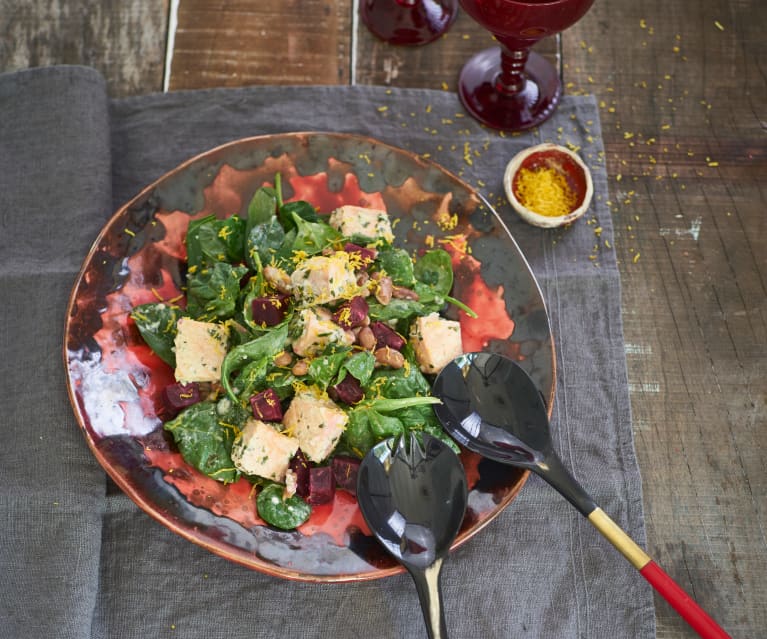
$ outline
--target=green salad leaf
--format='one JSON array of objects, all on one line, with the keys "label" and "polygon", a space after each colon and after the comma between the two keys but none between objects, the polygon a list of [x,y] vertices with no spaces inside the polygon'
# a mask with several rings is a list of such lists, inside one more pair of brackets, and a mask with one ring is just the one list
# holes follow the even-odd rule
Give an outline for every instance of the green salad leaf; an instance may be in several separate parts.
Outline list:
[{"label": "green salad leaf", "polygon": [[191,221],[188,228],[186,241],[188,267],[192,272],[203,267],[218,262],[241,262],[244,258],[246,221],[236,215],[223,219],[218,219],[212,214],[199,219]]},{"label": "green salad leaf", "polygon": [[295,223],[296,235],[292,245],[292,251],[303,251],[309,255],[313,255],[319,253],[324,249],[341,239],[341,234],[326,223],[322,222],[313,222],[307,221],[294,212],[292,214]]},{"label": "green salad leaf", "polygon": [[349,356],[350,348],[343,348],[315,358],[310,362],[309,366],[308,375],[314,383],[324,391],[333,381]]},{"label": "green salad leaf", "polygon": [[133,308],[130,315],[136,324],[142,337],[149,347],[164,361],[172,367],[176,366],[174,342],[177,332],[177,323],[183,312],[179,308],[160,302],[139,305]]},{"label": "green salad leaf", "polygon": [[225,262],[216,262],[210,266],[204,266],[188,276],[187,283],[187,312],[195,319],[207,321],[225,319],[231,317],[237,308],[237,301],[240,294],[240,280],[249,270],[244,266],[234,266]]},{"label": "green salad leaf", "polygon": [[278,219],[287,232],[297,227],[296,218],[309,222],[318,222],[321,218],[315,209],[310,203],[303,201],[295,201],[279,205]]},{"label": "green salad leaf", "polygon": [[262,488],[257,498],[257,510],[260,517],[269,524],[280,529],[289,530],[293,529],[305,522],[311,514],[311,506],[298,496],[294,495],[286,499],[283,497],[284,487],[279,484],[273,483]]},{"label": "green salad leaf", "polygon": [[237,425],[229,423],[220,417],[215,402],[204,401],[186,408],[175,418],[165,423],[164,428],[172,434],[184,460],[205,474],[225,483],[236,481],[240,476],[231,459],[231,448],[238,429]]},{"label": "green salad leaf", "polygon": [[392,280],[395,285],[408,288],[412,288],[415,284],[416,280],[413,261],[408,253],[404,249],[389,247],[379,251],[375,261],[377,267],[385,272]]},{"label": "green salad leaf", "polygon": [[246,235],[250,235],[250,232],[255,226],[267,223],[274,219],[278,207],[277,195],[274,189],[267,187],[262,187],[257,189],[248,205],[246,225]]},{"label": "green salad leaf", "polygon": [[259,369],[267,370],[274,357],[283,350],[288,334],[288,326],[286,322],[269,330],[264,334],[229,351],[225,357],[222,365],[221,378],[222,384],[228,395],[233,401],[238,402],[238,398],[232,385],[231,375],[240,371],[248,364],[253,364]]},{"label": "green salad leaf", "polygon": [[270,263],[273,257],[277,255],[285,242],[286,234],[284,228],[276,218],[272,217],[270,220],[254,225],[248,232],[246,240],[246,262],[251,269],[257,272],[261,270],[261,265]]}]

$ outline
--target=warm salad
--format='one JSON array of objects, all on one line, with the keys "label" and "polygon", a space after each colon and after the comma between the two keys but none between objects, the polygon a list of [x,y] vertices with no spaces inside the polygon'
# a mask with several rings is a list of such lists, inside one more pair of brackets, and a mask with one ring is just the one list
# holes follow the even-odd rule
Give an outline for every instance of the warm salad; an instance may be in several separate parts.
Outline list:
[{"label": "warm salad", "polygon": [[324,216],[306,201],[283,202],[278,175],[274,188],[262,187],[254,194],[245,219],[236,214],[223,220],[211,215],[190,222],[186,238],[187,257],[185,299],[172,303],[151,303],[135,307],[130,314],[147,345],[175,370],[176,382],[163,390],[164,428],[171,433],[185,461],[212,478],[228,483],[244,477],[259,487],[256,509],[267,523],[285,529],[295,528],[309,517],[312,506],[330,501],[337,487],[354,492],[358,462],[373,445],[385,438],[411,431],[425,431],[456,446],[442,430],[430,406],[434,402],[426,375],[434,374],[461,352],[460,324],[439,315],[450,302],[472,312],[450,296],[454,276],[449,253],[437,248],[414,256],[392,245],[394,237],[387,212],[345,205]]}]

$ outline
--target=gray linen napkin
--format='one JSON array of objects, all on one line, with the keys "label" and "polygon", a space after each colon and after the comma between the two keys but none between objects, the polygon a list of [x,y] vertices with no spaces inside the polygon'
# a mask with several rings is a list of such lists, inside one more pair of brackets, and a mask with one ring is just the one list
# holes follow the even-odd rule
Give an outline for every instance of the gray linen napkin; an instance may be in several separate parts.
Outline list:
[{"label": "gray linen napkin", "polygon": [[[545,292],[557,344],[558,388],[554,412],[555,443],[566,464],[600,504],[640,545],[644,540],[641,482],[633,449],[620,313],[620,284],[614,256],[597,108],[592,97],[566,97],[554,118],[534,133],[504,137],[465,117],[456,96],[447,92],[360,87],[270,87],[182,92],[109,101],[101,77],[86,67],[58,67],[0,75],[0,375],[4,382],[0,397],[0,567],[0,638],[286,638],[371,636],[395,639],[426,637],[413,586],[407,574],[360,584],[322,585],[282,581],[236,566],[171,533],[136,507],[106,476],[90,454],[69,407],[60,355],[66,299],[80,264],[104,222],[118,206],[187,157],[230,140],[263,133],[308,130],[357,132],[425,154],[479,188],[498,208],[530,262]],[[442,575],[448,626],[454,638],[654,638],[653,594],[642,578],[557,494],[534,476],[509,508],[450,558]],[[544,231],[524,225],[503,201],[501,182],[504,166],[517,150],[544,140],[577,146],[593,170],[596,196],[588,217],[567,230]]]}]

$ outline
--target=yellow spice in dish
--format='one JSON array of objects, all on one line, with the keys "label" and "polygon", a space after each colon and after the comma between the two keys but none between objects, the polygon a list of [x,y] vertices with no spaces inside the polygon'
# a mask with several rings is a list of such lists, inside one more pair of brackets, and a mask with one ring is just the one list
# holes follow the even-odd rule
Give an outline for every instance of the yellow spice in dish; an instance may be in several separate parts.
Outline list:
[{"label": "yellow spice in dish", "polygon": [[558,217],[567,215],[573,210],[577,202],[577,194],[570,189],[564,176],[558,171],[552,168],[540,167],[533,169],[522,168],[518,173],[515,182],[515,194],[522,205],[534,212],[547,217]]}]

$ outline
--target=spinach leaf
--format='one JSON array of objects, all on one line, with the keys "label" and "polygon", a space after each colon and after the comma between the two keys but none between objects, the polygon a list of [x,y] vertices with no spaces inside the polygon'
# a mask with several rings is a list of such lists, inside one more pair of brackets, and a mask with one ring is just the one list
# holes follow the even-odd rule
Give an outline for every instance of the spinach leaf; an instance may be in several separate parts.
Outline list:
[{"label": "spinach leaf", "polygon": [[296,528],[307,520],[311,513],[311,507],[302,499],[298,495],[294,495],[287,499],[283,499],[284,487],[277,483],[268,485],[261,489],[256,501],[258,514],[267,523],[280,529],[289,530]]},{"label": "spinach leaf", "polygon": [[392,398],[385,397],[368,401],[360,409],[371,408],[380,412],[393,412],[414,407],[432,405],[442,402],[437,397],[431,396],[412,396],[414,397]]},{"label": "spinach leaf", "polygon": [[261,326],[254,321],[252,315],[252,304],[254,299],[263,295],[264,287],[264,281],[262,272],[258,271],[256,275],[251,277],[240,292],[237,305],[239,313],[236,319],[241,319],[243,324],[253,333],[258,334],[261,332]]},{"label": "spinach leaf", "polygon": [[164,361],[171,366],[175,368],[175,352],[174,343],[177,332],[177,323],[182,314],[181,309],[159,302],[135,306],[130,315],[135,322],[142,337],[149,347]]},{"label": "spinach leaf", "polygon": [[404,433],[404,427],[401,421],[394,417],[386,416],[370,408],[355,408],[349,412],[349,420],[341,439],[341,444],[361,458],[378,442],[382,439]]},{"label": "spinach leaf", "polygon": [[[364,350],[356,353],[347,359],[343,364],[341,373],[347,372],[357,379],[363,387],[367,385],[375,369],[375,357],[370,351]],[[339,381],[342,381],[343,377],[339,375]]]},{"label": "spinach leaf", "polygon": [[349,414],[349,420],[339,442],[341,447],[351,452],[361,459],[379,440],[371,429],[368,411],[353,409]]},{"label": "spinach leaf", "polygon": [[272,217],[267,221],[253,226],[248,232],[246,240],[246,251],[245,258],[248,265],[253,271],[260,272],[262,264],[269,264],[285,242],[285,230],[276,218]]},{"label": "spinach leaf", "polygon": [[[417,316],[422,316],[442,307],[435,307],[433,303],[426,304],[421,301],[409,300],[394,298],[386,305],[373,301],[369,301],[369,315],[372,320],[378,320],[387,322],[390,320],[409,319]],[[417,286],[415,291],[418,292]]]},{"label": "spinach leaf", "polygon": [[233,388],[236,394],[240,399],[240,405],[246,405],[252,395],[264,388],[269,367],[271,363],[271,358],[265,357],[254,360],[245,365],[237,377],[234,383]]},{"label": "spinach leaf", "polygon": [[308,374],[315,384],[325,390],[335,378],[348,356],[351,349],[345,348],[337,351],[325,354],[315,358],[310,362]]},{"label": "spinach leaf", "polygon": [[231,424],[220,421],[215,403],[205,401],[188,407],[175,418],[165,423],[164,428],[171,432],[184,460],[208,476],[225,483],[230,483],[239,478],[239,471],[235,468],[231,458],[231,449],[236,433],[236,428]]},{"label": "spinach leaf", "polygon": [[206,266],[187,276],[187,310],[193,318],[203,320],[224,319],[232,316],[235,312],[240,291],[240,280],[249,270],[244,266],[234,266],[225,262],[216,262],[210,266]]},{"label": "spinach leaf", "polygon": [[443,296],[448,295],[452,287],[454,278],[451,259],[449,254],[442,249],[434,249],[426,252],[423,256],[419,257],[414,266],[414,274],[416,279],[430,287],[434,294]]},{"label": "spinach leaf", "polygon": [[399,369],[380,369],[373,374],[366,388],[366,392],[371,391],[370,395],[388,398],[406,398],[421,395],[429,395],[431,391],[431,386],[419,369],[411,346],[408,344],[401,350],[409,365],[403,367]]},{"label": "spinach leaf", "polygon": [[187,232],[187,257],[189,272],[193,273],[207,264],[212,264],[216,262],[239,262],[244,259],[246,222],[236,215],[220,221],[213,215],[209,215],[200,219],[190,222]]},{"label": "spinach leaf", "polygon": [[456,454],[460,454],[461,450],[456,441],[452,439],[448,433],[444,430],[435,416],[435,421],[424,424],[423,431],[439,439],[450,447]]},{"label": "spinach leaf", "polygon": [[413,270],[417,279],[414,289],[419,296],[419,301],[427,308],[427,312],[439,312],[447,302],[461,308],[468,316],[476,318],[477,314],[461,301],[449,296],[453,285],[454,277],[450,255],[442,249],[435,249],[425,253],[422,257],[417,260]]},{"label": "spinach leaf", "polygon": [[249,235],[252,228],[258,225],[266,223],[273,219],[276,219],[277,205],[277,196],[275,190],[268,187],[260,187],[254,194],[248,206],[248,211],[246,229],[246,234]]},{"label": "spinach leaf", "polygon": [[416,280],[413,262],[408,252],[403,249],[397,248],[387,248],[379,251],[378,255],[376,259],[376,264],[379,269],[385,271],[395,285],[410,288],[414,286]]},{"label": "spinach leaf", "polygon": [[288,334],[288,324],[285,322],[269,330],[264,334],[229,351],[225,357],[222,366],[221,381],[229,397],[234,401],[239,401],[232,385],[231,375],[242,370],[247,365],[252,362],[258,362],[257,366],[269,367],[275,355],[283,350]]},{"label": "spinach leaf", "polygon": [[325,248],[331,245],[342,238],[341,234],[333,228],[324,222],[310,222],[305,220],[295,213],[291,213],[296,225],[296,236],[292,247],[292,251],[303,251],[310,255],[318,254]]},{"label": "spinach leaf", "polygon": [[315,208],[308,202],[300,200],[283,204],[279,207],[278,218],[286,231],[297,227],[296,217],[301,220],[309,222],[316,222],[321,219]]},{"label": "spinach leaf", "polygon": [[293,384],[302,379],[293,375],[290,369],[278,369],[268,374],[267,379],[268,387],[272,389],[278,396],[281,401],[293,396],[294,392]]},{"label": "spinach leaf", "polygon": [[420,420],[408,425],[399,417],[399,410],[416,407],[427,409],[434,415],[429,406],[440,401],[435,397],[411,397],[398,399],[382,399],[367,401],[349,411],[349,420],[345,431],[341,439],[341,445],[361,458],[379,441],[391,436],[402,435],[410,428],[417,430],[423,430],[423,424]]}]

